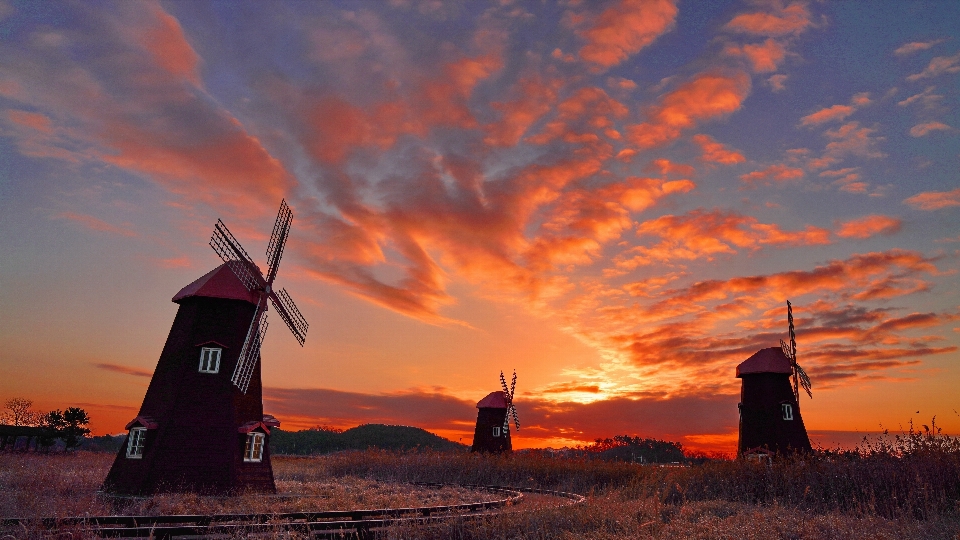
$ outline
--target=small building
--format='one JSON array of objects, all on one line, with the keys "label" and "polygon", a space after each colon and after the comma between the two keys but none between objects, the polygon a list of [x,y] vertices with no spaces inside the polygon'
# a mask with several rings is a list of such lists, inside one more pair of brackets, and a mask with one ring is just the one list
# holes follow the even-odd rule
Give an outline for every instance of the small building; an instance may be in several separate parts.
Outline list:
[{"label": "small building", "polygon": [[260,361],[258,357],[246,394],[230,382],[259,300],[257,292],[247,290],[227,264],[223,264],[182,289],[173,299],[179,308],[138,414],[126,426],[128,434],[103,485],[104,492],[143,495],[171,491],[223,494],[247,491],[276,492],[270,457],[270,429],[280,424],[273,416],[263,414]]},{"label": "small building", "polygon": [[799,404],[790,380],[794,372],[792,364],[779,346],[760,350],[736,367],[736,376],[742,380],[741,388],[738,454],[743,455],[772,453],[786,453],[810,451],[811,446],[800,411]]},{"label": "small building", "polygon": [[473,444],[471,448],[471,452],[486,452],[495,453],[512,452],[512,447],[510,433],[510,428],[504,428],[509,404],[504,391],[493,391],[475,405],[479,410],[475,430]]}]

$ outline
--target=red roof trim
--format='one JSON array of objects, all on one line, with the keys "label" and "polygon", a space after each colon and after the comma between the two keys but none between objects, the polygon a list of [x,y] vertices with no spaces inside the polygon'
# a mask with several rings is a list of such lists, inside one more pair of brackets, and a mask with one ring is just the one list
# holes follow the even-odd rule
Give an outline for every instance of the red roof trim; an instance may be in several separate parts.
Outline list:
[{"label": "red roof trim", "polygon": [[259,429],[268,434],[270,433],[269,427],[262,422],[254,421],[250,421],[245,423],[238,427],[238,433],[246,434]]},{"label": "red roof trim", "polygon": [[224,263],[183,288],[173,297],[172,301],[178,303],[183,300],[192,297],[201,297],[231,299],[244,301],[257,305],[259,301],[258,291],[248,291],[228,266]]},{"label": "red roof trim", "polygon": [[749,374],[768,373],[785,374],[789,375],[793,373],[791,362],[784,354],[780,347],[771,347],[762,349],[738,365],[736,369],[736,377],[740,378],[744,375]]},{"label": "red roof trim", "polygon": [[476,405],[477,408],[493,408],[506,409],[507,407],[506,397],[503,391],[496,391],[489,394],[479,402]]},{"label": "red roof trim", "polygon": [[138,416],[125,425],[125,430],[130,430],[134,426],[138,424],[143,427],[150,429],[157,429],[159,425],[152,417],[146,416]]},{"label": "red roof trim", "polygon": [[269,427],[279,427],[281,422],[272,415],[265,414],[264,413],[262,423]]}]

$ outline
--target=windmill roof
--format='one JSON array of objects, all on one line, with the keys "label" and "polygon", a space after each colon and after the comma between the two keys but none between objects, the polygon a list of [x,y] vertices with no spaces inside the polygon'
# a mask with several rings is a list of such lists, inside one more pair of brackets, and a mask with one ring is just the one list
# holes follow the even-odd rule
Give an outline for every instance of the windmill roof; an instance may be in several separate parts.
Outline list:
[{"label": "windmill roof", "polygon": [[507,404],[506,397],[504,391],[494,391],[489,394],[479,402],[476,405],[477,408],[498,408],[507,409]]},{"label": "windmill roof", "polygon": [[230,299],[246,301],[257,306],[259,299],[257,293],[248,290],[236,276],[230,268],[224,263],[183,288],[173,297],[172,301],[178,303],[182,300],[192,297],[204,297]]},{"label": "windmill roof", "polygon": [[793,374],[790,360],[786,357],[780,347],[771,347],[762,349],[738,365],[736,369],[736,376],[739,378],[746,374],[765,373],[772,373]]}]

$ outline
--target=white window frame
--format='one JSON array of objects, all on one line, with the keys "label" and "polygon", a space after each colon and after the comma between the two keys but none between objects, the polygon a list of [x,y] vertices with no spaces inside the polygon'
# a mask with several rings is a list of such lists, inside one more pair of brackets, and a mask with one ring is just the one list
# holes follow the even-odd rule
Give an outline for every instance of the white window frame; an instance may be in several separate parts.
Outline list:
[{"label": "white window frame", "polygon": [[147,429],[144,427],[136,427],[129,430],[126,457],[130,459],[141,459],[143,454],[146,433]]},{"label": "white window frame", "polygon": [[500,437],[501,435],[501,430],[502,428],[498,426],[494,426],[496,427],[493,427],[493,437]]},{"label": "white window frame", "polygon": [[781,403],[781,407],[783,415],[783,420],[788,421],[794,420],[792,404],[788,403]]},{"label": "white window frame", "polygon": [[265,448],[265,434],[258,432],[251,432],[247,434],[244,455],[244,462],[261,462]]},{"label": "white window frame", "polygon": [[199,368],[199,372],[204,373],[218,373],[219,371],[222,349],[213,347],[203,347],[201,351]]}]

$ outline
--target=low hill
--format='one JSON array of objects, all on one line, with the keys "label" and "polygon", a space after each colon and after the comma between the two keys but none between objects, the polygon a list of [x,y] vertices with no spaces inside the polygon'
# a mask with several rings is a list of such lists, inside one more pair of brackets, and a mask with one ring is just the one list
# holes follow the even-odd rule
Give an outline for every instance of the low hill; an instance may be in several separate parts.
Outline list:
[{"label": "low hill", "polygon": [[429,449],[441,451],[465,451],[466,446],[438,436],[420,428],[405,426],[374,424],[368,424],[352,428],[342,432],[325,429],[315,429],[292,432],[284,431],[278,428],[271,430],[271,453],[276,454],[301,455],[322,454],[345,450],[364,450],[368,448],[377,448],[390,450]]}]

